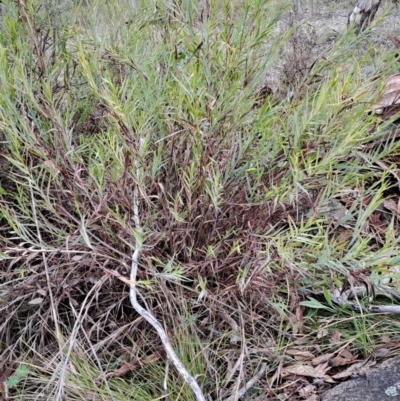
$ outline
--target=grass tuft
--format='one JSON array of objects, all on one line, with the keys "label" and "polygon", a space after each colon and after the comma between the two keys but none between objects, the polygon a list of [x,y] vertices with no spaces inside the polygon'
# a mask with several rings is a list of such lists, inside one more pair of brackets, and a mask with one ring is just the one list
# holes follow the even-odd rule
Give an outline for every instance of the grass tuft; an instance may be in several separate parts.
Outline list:
[{"label": "grass tuft", "polygon": [[[286,351],[300,347],[317,357],[348,347],[354,356],[368,356],[381,345],[397,340],[398,317],[366,313],[368,304],[389,302],[369,294],[358,301],[363,313],[333,302],[329,291],[391,278],[394,288],[398,261],[398,181],[399,147],[395,117],[384,123],[365,113],[379,92],[382,78],[393,73],[394,56],[364,46],[369,30],[356,37],[351,30],[340,35],[330,49],[317,56],[313,53],[315,34],[289,16],[290,6],[273,1],[249,0],[241,2],[169,2],[132,6],[132,1],[30,2],[3,0],[0,19],[0,213],[2,224],[0,263],[0,373],[12,399],[126,400],[192,400],[193,394],[167,360],[163,346],[153,329],[133,310],[129,300],[129,286],[110,272],[129,277],[132,251],[139,240],[143,250],[138,273],[139,302],[163,324],[180,359],[211,399],[226,399],[251,379],[265,361],[268,373],[245,394],[252,401],[262,394],[277,397],[285,393],[274,374],[294,361]],[[139,192],[142,234],[132,222],[135,187]],[[275,69],[281,67],[280,91],[270,88]],[[369,78],[363,72],[373,64]]]}]

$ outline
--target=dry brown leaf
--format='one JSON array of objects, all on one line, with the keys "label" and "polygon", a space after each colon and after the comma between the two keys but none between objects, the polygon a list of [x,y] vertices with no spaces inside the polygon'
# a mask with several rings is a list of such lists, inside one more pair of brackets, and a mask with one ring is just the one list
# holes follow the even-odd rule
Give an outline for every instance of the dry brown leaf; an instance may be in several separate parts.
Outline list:
[{"label": "dry brown leaf", "polygon": [[306,345],[310,344],[310,336],[306,335],[303,336],[298,338],[292,343],[295,345]]},{"label": "dry brown leaf", "polygon": [[316,394],[313,394],[311,397],[307,398],[308,399],[304,401],[319,401],[320,397]]},{"label": "dry brown leaf", "polygon": [[396,37],[392,35],[388,35],[389,39],[393,42],[396,47],[400,49],[400,39],[399,39]]},{"label": "dry brown leaf", "polygon": [[354,364],[350,366],[345,370],[331,377],[334,379],[342,379],[350,377],[357,376],[362,374],[368,370],[373,366],[377,363],[376,362],[371,360],[365,360],[367,361],[362,361]]},{"label": "dry brown leaf", "polygon": [[343,349],[342,349],[340,353],[340,355],[344,357],[349,358],[353,357],[353,355],[349,348],[347,347]]},{"label": "dry brown leaf", "polygon": [[286,349],[285,352],[286,355],[295,357],[296,359],[303,360],[303,361],[306,360],[313,359],[314,357],[314,356],[311,352],[297,349]]},{"label": "dry brown leaf", "polygon": [[330,365],[333,367],[348,365],[354,363],[357,358],[352,354],[349,350],[345,349],[337,356],[330,361]]},{"label": "dry brown leaf", "polygon": [[339,343],[340,342],[341,334],[338,329],[335,329],[333,333],[332,334],[330,341],[330,343],[335,344],[335,343]]},{"label": "dry brown leaf", "polygon": [[119,368],[112,370],[111,370],[106,373],[100,375],[96,378],[95,382],[98,384],[107,379],[111,377],[121,377],[128,373],[140,364],[136,363],[131,364],[124,361],[123,360]]},{"label": "dry brown leaf", "polygon": [[33,305],[37,305],[42,303],[44,299],[40,297],[39,297],[37,298],[36,298],[32,300],[29,302],[28,303],[28,304]]},{"label": "dry brown leaf", "polygon": [[268,379],[268,382],[271,388],[274,385],[275,381],[279,380],[279,378],[281,375],[283,363],[283,358],[279,363],[279,364],[274,374],[271,378]]},{"label": "dry brown leaf", "polygon": [[382,114],[385,108],[400,104],[400,74],[394,74],[387,79],[385,87],[382,95],[376,103],[372,107],[376,114]]},{"label": "dry brown leaf", "polygon": [[389,353],[389,349],[384,347],[377,349],[374,353],[375,358],[377,359],[381,359],[386,357]]},{"label": "dry brown leaf", "polygon": [[326,362],[330,360],[334,357],[335,353],[328,353],[330,354],[325,354],[315,358],[311,361],[312,365],[316,366],[322,363]]},{"label": "dry brown leaf", "polygon": [[316,387],[313,385],[310,384],[304,387],[299,390],[299,396],[303,398],[305,398],[309,397],[315,393]]},{"label": "dry brown leaf", "polygon": [[388,199],[383,202],[384,207],[393,213],[394,213],[397,218],[399,218],[400,216],[400,203],[392,199]]},{"label": "dry brown leaf", "polygon": [[215,98],[213,98],[209,101],[208,106],[209,110],[213,111],[212,110],[216,107],[215,106],[217,99]]},{"label": "dry brown leaf", "polygon": [[318,340],[319,339],[328,335],[328,330],[324,328],[323,328],[319,330],[317,336]]},{"label": "dry brown leaf", "polygon": [[326,381],[326,379],[330,379],[330,377],[326,375],[326,372],[331,369],[331,368],[327,362],[314,367],[310,365],[302,364],[291,365],[283,369],[281,375],[283,377],[291,375],[302,376],[316,378],[322,378]]},{"label": "dry brown leaf", "polygon": [[43,162],[43,165],[49,169],[52,172],[56,175],[60,173],[60,171],[55,162],[51,160],[46,160],[48,161]]},{"label": "dry brown leaf", "polygon": [[146,365],[155,363],[161,356],[157,353],[153,353],[144,360],[134,360],[130,362],[122,361],[119,368],[111,370],[102,374],[97,377],[95,381],[97,384],[100,383],[108,378],[121,377],[133,370],[139,367]]},{"label": "dry brown leaf", "polygon": [[374,356],[379,359],[384,358],[388,356],[393,356],[398,354],[398,351],[400,347],[400,342],[398,341],[391,341],[389,337],[385,335],[383,336],[382,337],[382,343],[376,347],[374,349]]}]

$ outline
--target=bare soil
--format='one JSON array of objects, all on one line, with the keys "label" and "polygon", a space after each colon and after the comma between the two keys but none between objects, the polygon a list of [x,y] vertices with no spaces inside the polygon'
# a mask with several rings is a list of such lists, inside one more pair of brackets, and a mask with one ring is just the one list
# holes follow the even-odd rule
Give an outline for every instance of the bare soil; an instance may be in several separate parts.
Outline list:
[{"label": "bare soil", "polygon": [[[283,54],[282,59],[272,70],[267,82],[274,92],[286,96],[292,87],[294,87],[315,61],[331,49],[338,37],[347,30],[347,19],[353,8],[354,2],[345,1],[315,0],[301,1],[302,8],[300,14],[295,14],[293,10],[289,9],[278,24],[280,34],[298,25],[296,32],[289,41]],[[371,46],[376,47],[376,52],[380,54],[396,49],[388,36],[400,36],[400,5],[395,5],[389,0],[384,0],[381,4],[374,22],[375,24],[371,29],[366,40],[361,47],[355,50],[357,56],[361,56]],[[367,79],[373,67],[364,71]]]}]

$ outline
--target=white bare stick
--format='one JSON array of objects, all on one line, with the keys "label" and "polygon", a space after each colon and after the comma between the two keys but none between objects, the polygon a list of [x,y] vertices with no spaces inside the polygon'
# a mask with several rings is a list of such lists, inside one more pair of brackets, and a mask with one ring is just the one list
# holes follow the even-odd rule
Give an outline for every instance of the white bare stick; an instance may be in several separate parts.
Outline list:
[{"label": "white bare stick", "polygon": [[[162,342],[168,357],[170,359],[181,376],[189,386],[195,395],[197,401],[207,401],[195,379],[187,370],[174,351],[172,346],[164,329],[158,320],[148,311],[139,304],[137,300],[136,280],[138,267],[142,250],[142,235],[143,231],[140,224],[139,211],[139,194],[138,187],[135,185],[133,197],[133,220],[135,224],[135,228],[137,232],[138,238],[136,238],[135,249],[132,256],[132,260],[130,278],[130,301],[136,312],[155,328]],[[140,173],[137,167],[137,176],[139,177]]]},{"label": "white bare stick", "polygon": [[134,14],[136,14],[137,10],[137,1],[135,0],[131,0],[132,7],[133,13]]},{"label": "white bare stick", "polygon": [[252,386],[254,386],[257,381],[261,379],[261,378],[264,374],[267,368],[267,364],[263,363],[265,364],[262,364],[260,369],[253,378],[248,381],[238,392],[225,399],[224,401],[233,401],[238,399],[244,395]]},{"label": "white bare stick", "polygon": [[169,361],[167,358],[165,370],[164,384],[163,382],[164,389],[164,393],[163,395],[166,401],[170,400],[169,399],[168,394],[168,383],[169,365]]},{"label": "white bare stick", "polygon": [[[346,304],[353,310],[360,312],[362,311],[361,307],[358,303],[350,302],[349,299],[354,298],[360,298],[364,296],[368,293],[367,289],[364,287],[354,287],[354,288],[344,291],[337,289],[330,291],[330,294],[332,301],[340,306],[342,306]],[[367,311],[373,313],[385,313],[400,314],[400,305],[368,305],[366,308]],[[382,285],[376,285],[375,288],[375,295],[380,295],[391,296],[399,301],[400,294],[396,291],[390,287]]]},{"label": "white bare stick", "polygon": [[400,314],[400,305],[372,305],[368,307],[368,311],[372,313],[383,313],[396,314]]}]

